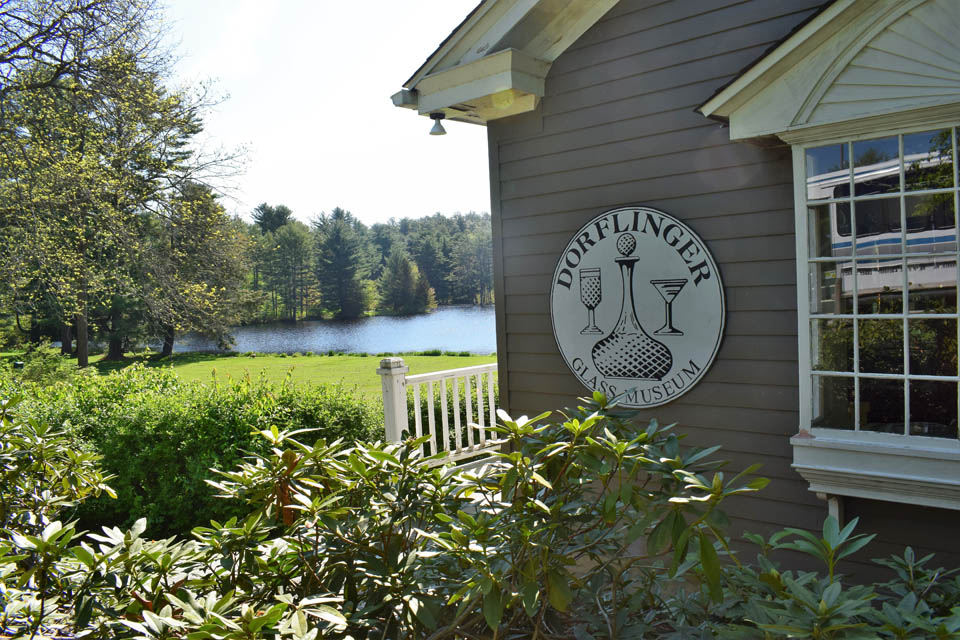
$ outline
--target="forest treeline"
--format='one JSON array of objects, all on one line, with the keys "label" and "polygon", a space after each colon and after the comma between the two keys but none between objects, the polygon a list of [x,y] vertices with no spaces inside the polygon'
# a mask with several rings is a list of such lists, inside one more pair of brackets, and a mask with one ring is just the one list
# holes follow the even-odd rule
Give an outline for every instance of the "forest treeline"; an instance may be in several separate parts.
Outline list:
[{"label": "forest treeline", "polygon": [[491,226],[489,214],[440,215],[365,225],[341,207],[314,217],[308,225],[296,219],[288,206],[263,204],[255,208],[246,231],[250,269],[248,283],[253,302],[246,321],[265,321],[323,317],[354,318],[373,311],[382,314],[412,314],[427,311],[439,304],[489,304],[493,295]]},{"label": "forest treeline", "polygon": [[218,101],[207,86],[171,85],[173,56],[159,46],[162,15],[153,0],[52,0],[8,4],[0,14],[0,342],[46,336],[62,340],[64,353],[74,348],[79,366],[87,366],[91,340],[108,345],[107,358],[117,358],[134,345],[160,341],[168,354],[178,333],[194,331],[228,344],[230,327],[241,323],[312,317],[355,317],[367,313],[417,313],[440,303],[490,302],[491,296],[490,224],[488,215],[435,216],[366,226],[338,207],[303,224],[284,206],[261,205],[252,212],[253,224],[227,214],[217,194],[217,184],[239,173],[243,153],[231,150],[206,152],[201,136],[205,115]]}]

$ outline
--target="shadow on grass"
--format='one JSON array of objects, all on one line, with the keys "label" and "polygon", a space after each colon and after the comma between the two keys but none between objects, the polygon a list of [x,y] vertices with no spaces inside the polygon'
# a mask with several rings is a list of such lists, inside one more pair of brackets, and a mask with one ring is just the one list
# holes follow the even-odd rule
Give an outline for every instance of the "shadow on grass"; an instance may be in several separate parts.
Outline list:
[{"label": "shadow on grass", "polygon": [[190,352],[175,354],[165,357],[161,357],[157,354],[125,356],[122,360],[99,360],[91,364],[102,374],[123,369],[137,363],[141,363],[148,367],[179,366],[194,363],[215,361],[237,356],[241,354],[228,352]]}]

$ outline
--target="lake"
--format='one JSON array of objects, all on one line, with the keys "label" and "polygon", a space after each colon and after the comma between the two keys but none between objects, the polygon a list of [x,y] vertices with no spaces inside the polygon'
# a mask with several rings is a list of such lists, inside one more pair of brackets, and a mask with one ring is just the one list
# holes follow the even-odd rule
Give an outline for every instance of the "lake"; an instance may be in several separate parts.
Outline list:
[{"label": "lake", "polygon": [[[346,321],[306,321],[235,327],[232,332],[235,339],[234,351],[271,353],[311,351],[317,353],[332,351],[351,353],[392,353],[438,349],[446,351],[467,351],[478,354],[488,354],[496,352],[495,314],[493,305],[485,306],[453,306],[441,307],[429,314],[399,317],[379,316]],[[209,351],[217,349],[216,343],[188,334],[176,339],[174,352]]]}]

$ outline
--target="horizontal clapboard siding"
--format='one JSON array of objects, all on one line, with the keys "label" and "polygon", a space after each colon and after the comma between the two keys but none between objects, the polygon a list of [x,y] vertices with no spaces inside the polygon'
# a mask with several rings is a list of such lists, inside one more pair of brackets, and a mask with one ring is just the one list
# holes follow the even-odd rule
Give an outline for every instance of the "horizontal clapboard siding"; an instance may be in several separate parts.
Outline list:
[{"label": "horizontal clapboard siding", "polygon": [[714,365],[702,382],[674,403],[644,413],[642,417],[677,423],[693,445],[721,445],[733,471],[759,461],[773,482],[768,492],[732,502],[729,511],[742,528],[766,530],[778,526],[816,526],[825,509],[791,468],[790,435],[796,432],[798,417],[795,259],[792,204],[792,175],[789,150],[730,143],[727,129],[696,114],[693,109],[794,26],[820,1],[701,2],[624,0],[556,61],[548,77],[536,127],[525,117],[490,124],[500,263],[502,321],[498,327],[510,411],[519,414],[572,405],[585,391],[559,356],[549,315],[549,287],[559,253],[576,230],[601,211],[627,204],[648,204],[685,220],[709,245],[724,279],[728,309],[727,330]]},{"label": "horizontal clapboard siding", "polygon": [[[727,128],[702,117],[693,110],[813,12],[823,0],[622,0],[553,64],[538,112],[490,123],[492,194],[497,252],[498,339],[503,397],[515,415],[573,406],[587,391],[569,371],[558,351],[549,314],[550,283],[561,251],[577,229],[604,210],[631,204],[653,205],[685,221],[709,245],[724,280],[727,305],[726,330],[715,364],[699,384],[675,402],[641,414],[641,418],[674,424],[696,447],[719,444],[732,472],[759,461],[772,485],[760,495],[739,497],[728,506],[736,528],[768,534],[784,526],[818,529],[827,510],[792,468],[790,438],[798,428],[797,315],[792,169],[789,149],[730,142]],[[896,516],[907,506],[853,501],[849,513],[863,517],[863,528],[882,535],[850,565],[870,576],[870,559],[912,542],[925,549],[942,550],[949,536],[941,512],[909,506],[918,524],[910,527]],[[913,536],[917,526],[935,532]]]}]

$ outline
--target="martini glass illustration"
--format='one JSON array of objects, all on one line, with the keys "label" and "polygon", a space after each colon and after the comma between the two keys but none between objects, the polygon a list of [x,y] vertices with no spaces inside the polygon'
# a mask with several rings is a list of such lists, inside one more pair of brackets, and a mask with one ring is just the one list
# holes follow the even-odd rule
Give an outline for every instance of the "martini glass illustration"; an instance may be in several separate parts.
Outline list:
[{"label": "martini glass illustration", "polygon": [[580,331],[581,334],[599,334],[603,332],[596,326],[595,317],[595,310],[601,300],[601,289],[600,268],[580,269],[580,297],[581,301],[588,310],[588,322],[586,327]]},{"label": "martini glass illustration", "polygon": [[672,305],[675,299],[687,282],[687,279],[666,279],[662,280],[651,280],[650,282],[657,290],[664,301],[665,307],[665,323],[661,328],[654,332],[654,335],[667,335],[680,336],[684,335],[682,331],[677,329],[673,326]]}]

